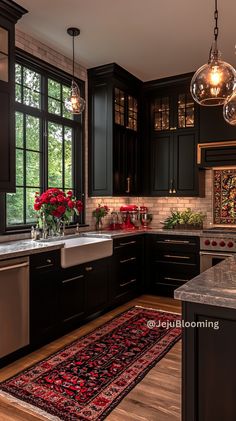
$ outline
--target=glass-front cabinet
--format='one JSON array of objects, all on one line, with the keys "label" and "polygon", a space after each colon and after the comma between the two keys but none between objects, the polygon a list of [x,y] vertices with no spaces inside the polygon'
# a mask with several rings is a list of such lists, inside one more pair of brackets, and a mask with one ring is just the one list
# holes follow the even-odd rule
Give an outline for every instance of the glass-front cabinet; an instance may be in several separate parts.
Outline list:
[{"label": "glass-front cabinet", "polygon": [[138,102],[137,98],[127,94],[123,91],[115,87],[114,101],[115,117],[115,123],[122,126],[132,130],[137,131],[138,129]]},{"label": "glass-front cabinet", "polygon": [[194,196],[204,195],[204,181],[202,175],[198,171],[196,159],[196,150],[199,137],[198,131],[198,107],[194,102],[189,91],[191,77],[179,82],[177,79],[157,81],[146,85],[148,101],[149,101],[148,111],[150,116],[148,131],[150,135],[150,150],[149,154],[150,162],[150,194],[154,196],[185,196],[189,197]]},{"label": "glass-front cabinet", "polygon": [[190,93],[190,92],[182,90],[184,92],[171,92],[167,95],[164,93],[154,98],[152,107],[153,121],[153,131],[157,133],[162,131],[171,130],[171,131],[180,129],[195,128],[195,105]]}]

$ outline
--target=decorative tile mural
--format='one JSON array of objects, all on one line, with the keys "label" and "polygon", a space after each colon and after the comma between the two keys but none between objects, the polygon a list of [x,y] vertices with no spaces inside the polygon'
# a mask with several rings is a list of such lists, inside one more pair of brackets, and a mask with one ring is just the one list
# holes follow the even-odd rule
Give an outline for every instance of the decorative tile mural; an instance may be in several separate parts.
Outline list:
[{"label": "decorative tile mural", "polygon": [[214,175],[213,180],[214,186],[213,209],[213,218],[214,224],[225,224],[229,225],[236,224],[236,169],[225,169],[221,170],[214,170]]}]

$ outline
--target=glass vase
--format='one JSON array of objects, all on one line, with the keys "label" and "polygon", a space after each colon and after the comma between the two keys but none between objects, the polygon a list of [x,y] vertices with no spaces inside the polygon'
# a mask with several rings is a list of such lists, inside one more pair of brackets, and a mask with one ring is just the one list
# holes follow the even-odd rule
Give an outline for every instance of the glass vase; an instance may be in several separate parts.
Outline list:
[{"label": "glass vase", "polygon": [[103,224],[101,219],[98,219],[96,220],[95,229],[98,231],[102,230]]}]

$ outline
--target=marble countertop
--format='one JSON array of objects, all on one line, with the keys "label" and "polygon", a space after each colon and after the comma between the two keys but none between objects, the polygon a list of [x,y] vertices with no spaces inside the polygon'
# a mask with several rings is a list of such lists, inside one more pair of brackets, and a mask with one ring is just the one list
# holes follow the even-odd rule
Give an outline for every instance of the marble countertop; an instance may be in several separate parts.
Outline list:
[{"label": "marble countertop", "polygon": [[174,294],[174,298],[178,300],[210,305],[236,309],[236,253],[234,257],[229,257],[220,263],[214,266],[192,279],[182,286],[175,290]]},{"label": "marble countertop", "polygon": [[170,230],[152,227],[150,228],[143,228],[131,230],[108,230],[94,231],[90,231],[82,233],[82,235],[89,236],[102,236],[112,238],[121,238],[125,236],[139,235],[144,234],[154,234],[171,235],[192,236],[201,236],[202,234],[202,230],[192,230],[194,231],[188,230],[173,230],[175,229]]}]

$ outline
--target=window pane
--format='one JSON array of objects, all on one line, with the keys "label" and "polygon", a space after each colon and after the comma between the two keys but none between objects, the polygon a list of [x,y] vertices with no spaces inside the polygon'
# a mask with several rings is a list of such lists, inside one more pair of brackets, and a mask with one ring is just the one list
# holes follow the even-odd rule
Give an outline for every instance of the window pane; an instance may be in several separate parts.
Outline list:
[{"label": "window pane", "polygon": [[36,220],[36,213],[34,209],[34,204],[35,192],[40,189],[39,188],[31,189],[27,188],[26,191],[26,223],[34,223]]},{"label": "window pane", "polygon": [[72,129],[68,127],[65,127],[64,134],[64,163],[65,183],[65,188],[68,189],[72,188],[73,185],[72,180]]},{"label": "window pane", "polygon": [[27,150],[26,155],[26,170],[27,168],[26,175],[26,185],[29,186],[33,186],[37,187],[40,183],[40,154],[37,152],[28,152]]},{"label": "window pane", "polygon": [[69,113],[71,112],[67,110],[64,103],[62,103],[62,116],[65,118],[72,120],[73,118],[73,114]]},{"label": "window pane", "polygon": [[59,100],[61,100],[61,84],[51,79],[48,79],[48,96],[55,98]]},{"label": "window pane", "polygon": [[23,156],[23,150],[16,149],[16,185],[18,186],[22,186],[24,182],[24,173],[23,169],[24,165]]},{"label": "window pane", "polygon": [[40,82],[41,78],[39,74],[31,70],[24,67],[23,70],[23,85],[31,89],[32,90],[40,92]]},{"label": "window pane", "polygon": [[63,187],[62,178],[62,165],[63,147],[62,126],[54,123],[49,122],[48,125],[48,187]]},{"label": "window pane", "polygon": [[23,224],[24,222],[24,218],[23,197],[23,188],[16,188],[16,193],[8,193],[7,196],[7,224],[8,226],[13,225]]},{"label": "window pane", "polygon": [[23,114],[19,112],[16,112],[15,114],[15,118],[16,136],[16,146],[19,147],[23,148]]},{"label": "window pane", "polygon": [[18,64],[16,64],[15,67],[15,82],[19,84],[22,84],[22,74],[21,69],[22,71],[22,66]]},{"label": "window pane", "polygon": [[53,114],[60,115],[61,115],[61,102],[49,97],[48,100],[48,112]]},{"label": "window pane", "polygon": [[21,103],[22,101],[22,86],[17,84],[15,86],[15,99],[16,101]]},{"label": "window pane", "polygon": [[40,149],[40,127],[39,118],[28,115],[26,115],[26,148],[39,151]]},{"label": "window pane", "polygon": [[31,106],[36,108],[40,108],[40,95],[38,92],[34,92],[32,89],[24,87],[23,90],[23,101],[25,105]]}]

